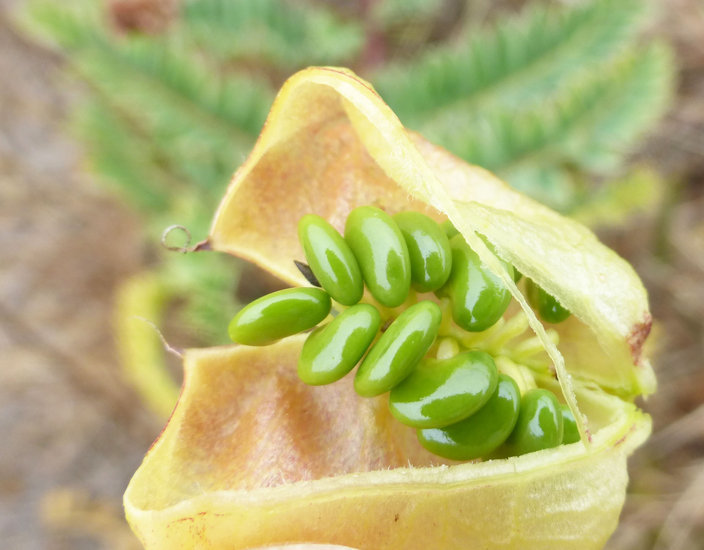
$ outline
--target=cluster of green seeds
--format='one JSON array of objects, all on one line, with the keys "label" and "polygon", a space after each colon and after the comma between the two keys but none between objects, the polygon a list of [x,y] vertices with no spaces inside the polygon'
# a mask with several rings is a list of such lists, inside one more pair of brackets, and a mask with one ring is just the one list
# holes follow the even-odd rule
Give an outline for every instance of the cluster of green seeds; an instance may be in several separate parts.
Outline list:
[{"label": "cluster of green seeds", "polygon": [[[264,296],[242,309],[231,321],[228,331],[233,341],[247,345],[266,345],[282,338],[314,328],[329,315],[336,302],[332,320],[312,331],[305,342],[298,363],[298,375],[307,385],[325,385],[341,379],[359,363],[353,384],[357,393],[368,398],[388,393],[391,414],[404,424],[416,428],[421,445],[437,455],[456,460],[518,455],[579,440],[576,423],[569,409],[549,390],[537,388],[528,370],[502,357],[497,359],[481,347],[482,337],[471,338],[471,332],[493,340],[512,298],[501,279],[488,270],[459,233],[448,223],[442,226],[419,212],[402,212],[392,217],[376,207],[365,206],[354,209],[348,216],[343,237],[321,217],[307,214],[299,222],[298,233],[308,264],[296,263],[315,287],[287,289]],[[545,322],[558,323],[570,316],[558,301],[532,282],[526,281],[527,298]],[[501,262],[517,282],[521,277],[510,264]]]}]

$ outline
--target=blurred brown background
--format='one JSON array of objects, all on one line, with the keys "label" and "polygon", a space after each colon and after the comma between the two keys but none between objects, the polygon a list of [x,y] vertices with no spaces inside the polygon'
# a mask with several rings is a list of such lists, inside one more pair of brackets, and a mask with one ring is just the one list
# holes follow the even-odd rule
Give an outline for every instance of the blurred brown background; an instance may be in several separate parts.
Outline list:
[{"label": "blurred brown background", "polygon": [[0,2],[0,264],[0,537],[3,549],[137,548],[122,523],[121,492],[160,427],[119,378],[111,330],[112,293],[117,282],[140,266],[140,248],[136,224],[127,210],[95,186],[82,170],[81,152],[64,131],[66,113],[75,98],[72,85],[60,76],[61,60],[19,35],[7,19],[15,2]]},{"label": "blurred brown background", "polygon": [[[146,408],[120,375],[111,326],[113,295],[118,282],[139,271],[149,257],[136,216],[91,179],[80,145],[65,132],[66,115],[81,96],[79,88],[62,70],[66,60],[24,36],[10,21],[19,0],[0,0],[0,364],[0,546],[11,549],[138,548],[122,518],[121,494],[162,422]],[[661,389],[643,405],[654,417],[655,430],[651,440],[632,457],[630,495],[610,549],[694,550],[704,548],[704,339],[704,10],[697,0],[661,0],[666,6],[653,32],[666,37],[675,47],[679,69],[676,100],[666,117],[636,155],[654,160],[674,189],[656,215],[635,218],[624,227],[603,232],[603,237],[634,265],[650,291],[652,312],[658,323],[656,366]]]}]

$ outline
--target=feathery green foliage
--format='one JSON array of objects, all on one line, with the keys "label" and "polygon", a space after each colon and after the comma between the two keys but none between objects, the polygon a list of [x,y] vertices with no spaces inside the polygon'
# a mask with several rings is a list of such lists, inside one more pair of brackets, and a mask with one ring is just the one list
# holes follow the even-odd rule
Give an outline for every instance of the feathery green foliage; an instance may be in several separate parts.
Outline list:
[{"label": "feathery green foliage", "polygon": [[345,22],[335,16],[328,10],[311,3],[276,0],[200,0],[185,3],[182,25],[188,28],[188,36],[209,54],[228,61],[251,61],[264,70],[270,66],[283,72],[284,76],[303,66],[319,64],[338,64],[348,62],[356,57],[362,48],[364,37],[361,23],[354,21]]},{"label": "feathery green foliage", "polygon": [[418,50],[423,48],[433,36],[439,20],[447,17],[451,17],[457,6],[450,0],[385,0],[371,3],[368,16],[373,26],[384,36],[385,45],[389,50],[398,51],[409,57]]},{"label": "feathery green foliage", "polygon": [[533,3],[518,17],[501,20],[491,30],[461,32],[456,44],[435,49],[419,60],[386,69],[374,80],[380,92],[407,125],[470,162],[492,170],[514,186],[553,207],[568,212],[576,206],[580,186],[590,177],[617,175],[633,143],[662,115],[670,97],[673,70],[668,48],[661,44],[646,48],[637,43],[637,34],[652,14],[650,3],[637,0],[596,0],[562,12]]},{"label": "feathery green foliage", "polygon": [[[649,47],[642,53],[637,34],[652,17],[651,2],[638,0],[595,0],[559,10],[534,1],[517,16],[500,18],[490,29],[462,28],[446,43],[415,60],[380,66],[371,76],[376,87],[405,124],[467,160],[494,171],[525,192],[566,212],[575,207],[579,187],[592,176],[609,177],[618,173],[632,144],[657,120],[667,104],[672,77],[672,63],[664,46]],[[43,0],[32,0],[33,18],[44,26],[44,32],[72,52],[76,69],[95,90],[109,121],[92,120],[91,129],[120,124],[122,137],[141,143],[152,151],[131,154],[136,163],[155,175],[145,180],[126,176],[133,168],[121,166],[117,159],[130,158],[127,148],[110,139],[95,138],[93,155],[104,166],[112,166],[111,179],[121,184],[126,195],[168,211],[168,195],[160,195],[164,177],[176,184],[214,198],[247,152],[262,123],[279,76],[312,63],[352,63],[359,55],[363,38],[361,21],[344,20],[318,4],[277,0],[191,0],[184,3],[180,21],[162,36],[119,38],[108,32],[95,3],[81,0],[63,6]],[[393,27],[393,17],[408,18],[408,9],[394,0],[376,4],[372,13]],[[243,69],[255,65],[257,74],[275,82],[258,81]],[[440,1],[422,7],[432,12],[444,6]]]},{"label": "feathery green foliage", "polygon": [[[79,135],[86,143],[90,143],[92,166],[117,193],[121,194],[141,211],[156,214],[166,212],[172,199],[170,195],[178,186],[178,180],[150,151],[151,145],[144,134],[134,131],[127,120],[108,108],[104,102],[94,99],[88,101],[77,114],[75,123],[79,131]],[[149,182],[149,185],[121,185],[121,182]],[[150,222],[156,224],[162,223],[158,217]]]},{"label": "feathery green foliage", "polygon": [[383,67],[373,78],[376,88],[404,122],[417,129],[429,120],[445,118],[450,124],[457,112],[477,114],[492,106],[498,105],[504,108],[526,108],[563,89],[575,76],[602,68],[604,62],[621,53],[647,19],[649,2],[640,0],[597,0],[583,3],[570,10],[558,10],[536,3],[529,5],[519,17],[501,19],[494,27],[487,29],[469,28],[460,32],[454,44],[431,50],[420,59],[408,63]]},{"label": "feathery green foliage", "polygon": [[239,75],[214,75],[203,68],[198,59],[183,47],[181,36],[112,38],[105,27],[95,25],[100,19],[94,6],[78,3],[72,4],[71,10],[55,4],[38,3],[35,12],[36,21],[50,25],[49,30],[62,46],[69,50],[74,69],[92,89],[95,99],[79,116],[79,130],[84,137],[91,156],[99,165],[99,171],[128,197],[149,208],[149,216],[159,221],[183,202],[183,194],[199,193],[200,212],[193,212],[181,223],[190,224],[193,230],[204,231],[216,201],[233,171],[240,164],[260,130],[273,97],[270,87]]},{"label": "feathery green foliage", "polygon": [[469,134],[455,131],[443,133],[428,128],[428,134],[442,141],[449,149],[472,162],[492,170],[518,188],[564,210],[568,210],[575,205],[576,196],[571,193],[575,180],[588,174],[606,176],[617,173],[635,140],[659,118],[666,107],[670,92],[671,66],[669,51],[657,42],[641,51],[631,50],[612,65],[607,65],[603,72],[587,74],[569,89],[533,109],[509,111],[495,108],[484,113],[475,119],[475,131]]},{"label": "feathery green foliage", "polygon": [[385,0],[373,4],[372,9],[372,16],[377,23],[383,26],[392,26],[398,24],[398,22],[410,19],[424,18],[433,17],[443,6],[445,0]]},{"label": "feathery green foliage", "polygon": [[[195,52],[186,48],[187,41],[180,32],[157,37],[116,35],[106,23],[98,2],[80,1],[63,4],[39,1],[30,3],[31,23],[45,36],[56,42],[67,51],[74,71],[88,86],[91,98],[77,111],[74,126],[85,145],[95,170],[108,185],[140,211],[153,232],[153,243],[166,226],[177,223],[187,226],[198,238],[206,235],[212,212],[231,175],[244,158],[259,133],[274,95],[271,87],[245,75],[209,72]],[[179,256],[169,258],[160,270],[170,273],[164,280],[177,279],[186,299],[179,312],[186,325],[205,338],[204,343],[222,343],[226,338],[225,332],[213,330],[226,325],[227,318],[236,308],[233,289],[237,271],[233,263],[214,258],[193,262]],[[202,290],[189,293],[186,288]]]}]

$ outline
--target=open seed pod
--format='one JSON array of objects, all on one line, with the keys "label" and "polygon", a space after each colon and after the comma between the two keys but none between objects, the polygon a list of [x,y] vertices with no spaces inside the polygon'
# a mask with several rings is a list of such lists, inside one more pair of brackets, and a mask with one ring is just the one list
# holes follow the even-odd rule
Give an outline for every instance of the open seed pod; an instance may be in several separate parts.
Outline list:
[{"label": "open seed pod", "polygon": [[[370,203],[392,214],[405,210],[421,211],[439,221],[449,219],[490,269],[503,279],[543,345],[548,370],[541,375],[541,385],[554,391],[572,409],[583,439],[579,442],[507,459],[457,463],[430,454],[419,445],[414,431],[392,420],[385,398],[362,399],[354,393],[350,377],[324,387],[308,387],[296,377],[296,363],[306,335],[292,336],[266,348],[235,346],[185,352],[185,384],[174,414],[131,481],[124,498],[128,520],[147,548],[246,548],[293,543],[334,544],[363,549],[569,548],[600,549],[616,526],[627,483],[626,458],[649,434],[651,420],[632,403],[636,396],[654,392],[654,374],[642,350],[650,325],[646,293],[630,265],[599,243],[590,231],[517,193],[485,171],[465,163],[408,131],[368,84],[343,68],[312,68],[294,75],[282,88],[253,152],[236,174],[214,220],[207,246],[251,260],[294,286],[307,284],[292,262],[304,256],[295,232],[299,218],[310,213],[320,215],[340,230],[352,208]],[[561,339],[558,349],[484,239],[504,259],[555,297],[573,313],[569,320],[555,327]]]}]

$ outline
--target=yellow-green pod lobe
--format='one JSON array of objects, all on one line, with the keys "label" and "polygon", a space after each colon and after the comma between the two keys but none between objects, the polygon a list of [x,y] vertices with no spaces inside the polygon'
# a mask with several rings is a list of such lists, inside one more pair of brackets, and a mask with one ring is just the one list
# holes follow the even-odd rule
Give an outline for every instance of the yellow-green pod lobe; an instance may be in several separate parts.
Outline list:
[{"label": "yellow-green pod lobe", "polygon": [[397,214],[392,218],[397,224],[405,240],[409,253],[411,269],[411,278],[413,286],[418,292],[430,292],[438,289],[446,282],[450,274],[452,257],[448,239],[445,233],[436,222],[424,214],[417,212],[408,211]]},{"label": "yellow-green pod lobe", "polygon": [[328,324],[317,329],[309,335],[302,349],[298,364],[298,374],[302,381],[310,385],[320,385],[332,383],[345,376],[360,360],[372,342],[380,326],[381,318],[377,309],[368,304],[357,304],[344,311]]},{"label": "yellow-green pod lobe", "polygon": [[331,301],[329,296],[325,291],[315,288],[291,288],[272,293],[255,300],[238,312],[229,324],[228,331],[232,340],[237,343],[254,346],[267,345],[277,340],[312,328],[325,318],[331,310]]},{"label": "yellow-green pod lobe", "polygon": [[439,306],[432,301],[422,301],[408,308],[394,321],[373,346],[362,362],[355,376],[354,387],[358,394],[367,397],[377,396],[390,390],[408,376],[430,348],[437,334],[442,316]]},{"label": "yellow-green pod lobe", "polygon": [[336,301],[344,305],[350,306],[356,304],[361,299],[364,289],[362,277],[357,261],[350,247],[339,233],[326,220],[316,215],[311,214],[301,217],[298,226],[299,239],[304,250],[307,262],[316,278],[323,288]]},{"label": "yellow-green pod lobe", "polygon": [[352,210],[348,216],[345,228],[345,239],[353,252],[360,266],[364,280],[370,292],[378,302],[387,307],[397,307],[405,301],[409,293],[411,276],[410,261],[407,246],[399,228],[390,216],[378,208],[369,206],[363,206]]}]

